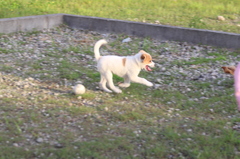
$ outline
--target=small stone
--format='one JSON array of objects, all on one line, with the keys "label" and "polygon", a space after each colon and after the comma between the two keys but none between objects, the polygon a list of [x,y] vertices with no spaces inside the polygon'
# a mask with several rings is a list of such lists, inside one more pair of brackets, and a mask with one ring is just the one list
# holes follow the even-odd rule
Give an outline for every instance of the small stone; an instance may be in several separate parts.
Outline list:
[{"label": "small stone", "polygon": [[186,89],[188,92],[192,90],[189,88]]},{"label": "small stone", "polygon": [[154,84],[154,89],[157,89],[161,87],[161,85],[159,84]]},{"label": "small stone", "polygon": [[43,139],[41,138],[37,138],[36,141],[38,143],[42,143],[43,141]]},{"label": "small stone", "polygon": [[214,76],[218,75],[218,73],[216,72],[212,72],[211,75]]},{"label": "small stone", "polygon": [[29,87],[29,86],[30,85],[26,84],[24,85],[23,86],[24,90],[25,89]]},{"label": "small stone", "polygon": [[86,58],[88,59],[92,59],[93,57],[89,55],[85,55]]},{"label": "small stone", "polygon": [[131,41],[133,40],[129,37],[125,39],[122,41],[122,43],[126,43]]},{"label": "small stone", "polygon": [[20,146],[16,143],[13,143],[13,146],[18,147]]},{"label": "small stone", "polygon": [[189,141],[193,140],[191,138],[187,138],[188,142]]},{"label": "small stone", "polygon": [[56,148],[63,148],[64,146],[63,145],[59,143],[55,143],[54,146]]},{"label": "small stone", "polygon": [[197,98],[192,99],[197,102],[200,100]]},{"label": "small stone", "polygon": [[172,74],[169,72],[167,72],[164,74],[170,76]]},{"label": "small stone", "polygon": [[35,80],[31,77],[30,76],[27,80],[31,81]]},{"label": "small stone", "polygon": [[162,83],[162,80],[161,79],[157,79],[156,82],[161,83]]},{"label": "small stone", "polygon": [[51,40],[47,40],[44,42],[51,43],[53,42]]},{"label": "small stone", "polygon": [[166,69],[167,68],[163,67],[162,66],[161,71],[166,71]]},{"label": "small stone", "polygon": [[225,18],[223,16],[219,16],[216,18],[220,21],[225,21]]}]

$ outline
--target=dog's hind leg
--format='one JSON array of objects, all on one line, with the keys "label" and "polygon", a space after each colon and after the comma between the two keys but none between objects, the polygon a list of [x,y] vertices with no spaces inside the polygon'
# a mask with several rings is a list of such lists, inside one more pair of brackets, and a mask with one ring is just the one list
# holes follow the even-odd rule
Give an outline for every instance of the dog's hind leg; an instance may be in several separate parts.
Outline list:
[{"label": "dog's hind leg", "polygon": [[114,85],[113,80],[113,76],[111,72],[109,71],[110,72],[106,72],[106,75],[107,83],[111,90],[112,90],[116,93],[122,93],[122,92],[119,88]]},{"label": "dog's hind leg", "polygon": [[99,85],[100,89],[104,90],[106,92],[111,93],[112,91],[107,88],[106,85],[107,81],[105,77],[102,75],[101,74],[101,79],[99,83]]},{"label": "dog's hind leg", "polygon": [[128,76],[125,76],[124,79],[124,83],[120,83],[119,86],[122,87],[129,87],[130,85],[130,80]]}]

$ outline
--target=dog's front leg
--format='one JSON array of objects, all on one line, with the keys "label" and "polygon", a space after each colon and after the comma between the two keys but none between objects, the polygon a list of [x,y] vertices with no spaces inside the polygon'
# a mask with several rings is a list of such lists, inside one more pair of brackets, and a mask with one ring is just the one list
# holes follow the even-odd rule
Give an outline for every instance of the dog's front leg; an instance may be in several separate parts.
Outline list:
[{"label": "dog's front leg", "polygon": [[145,79],[137,76],[133,77],[130,78],[132,82],[143,84],[147,86],[152,87],[153,85],[154,84]]}]

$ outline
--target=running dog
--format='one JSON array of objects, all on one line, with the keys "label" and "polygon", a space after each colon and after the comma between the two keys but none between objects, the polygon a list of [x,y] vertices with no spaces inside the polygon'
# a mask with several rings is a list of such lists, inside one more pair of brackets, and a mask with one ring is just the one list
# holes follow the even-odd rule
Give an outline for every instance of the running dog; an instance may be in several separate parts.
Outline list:
[{"label": "running dog", "polygon": [[[110,92],[114,91],[116,93],[122,93],[121,89],[120,89],[114,85],[113,80],[113,74],[115,74],[123,78],[124,78],[124,83],[120,83],[119,86],[122,87],[128,87],[130,86],[130,82],[133,82],[143,84],[150,87],[154,85],[153,84],[147,80],[138,76],[139,72],[140,74],[141,69],[145,69],[147,71],[151,71],[150,67],[154,67],[154,63],[152,59],[151,55],[140,49],[139,53],[138,53],[133,56],[117,56],[113,55],[101,56],[99,50],[101,46],[107,44],[107,41],[104,39],[97,41],[94,47],[95,58],[97,61],[97,68],[101,75],[101,79],[99,83],[99,87],[103,90],[110,93]],[[107,88],[106,84],[108,85],[110,89]]]}]

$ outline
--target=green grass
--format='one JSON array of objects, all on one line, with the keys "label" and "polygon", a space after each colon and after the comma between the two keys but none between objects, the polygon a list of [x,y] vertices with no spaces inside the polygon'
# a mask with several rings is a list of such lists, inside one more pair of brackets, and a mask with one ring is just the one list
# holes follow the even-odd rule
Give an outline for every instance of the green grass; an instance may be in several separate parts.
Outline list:
[{"label": "green grass", "polygon": [[73,69],[77,69],[75,65],[76,64],[73,64],[65,60],[64,60],[62,61],[61,61],[58,68],[57,69],[58,73],[59,72],[61,77],[64,78],[72,80],[74,79],[78,79],[80,76],[80,74]]},{"label": "green grass", "polygon": [[[75,0],[68,1],[64,0],[48,0],[44,1],[30,0],[0,0],[0,18],[17,17],[22,16],[37,15],[59,13],[64,13],[100,17],[137,21],[154,23],[157,21],[162,24],[195,28],[224,31],[240,33],[240,12],[239,8],[240,4],[239,0],[190,0],[142,0],[138,1],[130,0],[122,0],[124,1],[113,0],[107,3],[103,0],[83,0],[79,1]],[[216,17],[220,15],[226,17],[226,21],[218,21]]]},{"label": "green grass", "polygon": [[7,65],[3,65],[5,64],[1,65],[0,63],[0,71],[6,72],[9,73],[15,69],[14,67]]},{"label": "green grass", "polygon": [[206,64],[219,61],[226,61],[227,59],[227,57],[223,54],[225,53],[221,51],[219,52],[211,52],[206,54],[210,57],[191,57],[191,59],[187,60],[173,61],[172,63],[176,65],[199,65]]},{"label": "green grass", "polygon": [[184,64],[189,65],[195,65],[202,64],[206,63],[204,64],[211,62],[221,61],[226,60],[226,57],[222,56],[219,56],[215,58],[203,58],[205,57],[199,58],[191,58],[192,61],[191,62],[185,61],[187,62],[183,62]]},{"label": "green grass", "polygon": [[[0,121],[0,158],[48,158],[52,159],[63,158],[129,158],[166,158],[211,159],[213,156],[218,159],[239,159],[240,143],[240,129],[233,129],[240,121],[239,114],[236,110],[236,104],[233,94],[233,80],[230,75],[229,78],[201,81],[186,79],[187,75],[179,72],[170,72],[173,66],[185,69],[202,69],[211,62],[217,63],[215,67],[220,69],[219,66],[230,62],[229,56],[238,58],[238,51],[211,48],[210,52],[202,50],[203,57],[191,58],[187,61],[181,62],[161,57],[159,56],[167,51],[174,55],[182,51],[182,46],[170,42],[158,45],[149,38],[140,38],[132,37],[132,43],[120,43],[128,35],[114,35],[115,39],[109,42],[110,49],[103,47],[109,54],[129,55],[143,48],[152,54],[155,62],[167,68],[166,72],[161,71],[157,64],[151,73],[142,71],[139,76],[157,83],[157,79],[162,79],[161,87],[157,89],[134,83],[128,88],[123,89],[123,94],[107,93],[97,90],[100,75],[95,68],[95,61],[87,56],[93,56],[92,46],[84,43],[80,45],[74,41],[70,41],[68,48],[55,42],[50,43],[43,47],[38,58],[26,58],[16,60],[14,54],[24,50],[30,54],[34,53],[32,49],[22,48],[25,43],[16,43],[16,47],[12,48],[8,54],[2,54],[8,63],[3,62],[0,66],[0,97]],[[77,81],[81,81],[87,89],[86,93],[82,95],[74,95],[71,88]],[[91,32],[91,37],[88,33],[80,35],[91,39],[100,39],[102,35],[96,35]],[[28,77],[34,77],[27,88],[20,87],[18,83],[29,82]],[[38,36],[39,32],[25,34],[26,38]],[[123,79],[114,75],[114,83],[122,82]],[[186,85],[192,91],[187,91],[178,84],[180,82]],[[42,143],[35,142],[37,138],[44,138]],[[190,68],[191,65],[200,66],[197,68]],[[54,40],[53,34],[47,33]],[[17,71],[17,68],[24,68],[28,68]],[[16,35],[8,35],[10,39]],[[171,63],[178,62],[178,66]],[[168,71],[172,74],[164,74]],[[56,146],[57,142],[62,146]],[[212,89],[213,85],[217,89]],[[222,80],[221,84],[217,83]],[[218,73],[223,73],[219,70]]]}]

